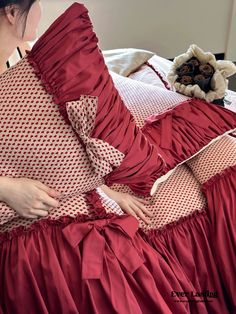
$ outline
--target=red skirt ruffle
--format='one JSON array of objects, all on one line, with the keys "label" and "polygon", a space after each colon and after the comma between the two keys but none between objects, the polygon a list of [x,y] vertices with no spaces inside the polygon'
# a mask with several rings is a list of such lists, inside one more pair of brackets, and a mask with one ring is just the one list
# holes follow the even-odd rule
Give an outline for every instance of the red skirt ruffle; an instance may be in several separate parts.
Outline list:
[{"label": "red skirt ruffle", "polygon": [[189,304],[179,303],[174,303],[171,293],[172,290],[179,291],[192,287],[190,283],[183,278],[177,276],[159,253],[148,245],[137,232],[138,222],[133,216],[124,215],[120,217],[115,215],[108,215],[102,219],[87,221],[78,218],[75,222],[68,223],[68,218],[63,219],[60,223],[51,224],[46,221],[38,224],[36,228],[28,232],[22,232],[1,244],[0,273],[1,271],[0,300],[0,307],[4,313],[43,313],[85,313],[100,313],[104,314],[121,313],[141,314],[146,313],[189,313]]},{"label": "red skirt ruffle", "polygon": [[216,298],[206,298],[213,302],[205,303],[208,313],[236,313],[236,301],[235,297],[236,287],[236,197],[235,189],[236,183],[236,166],[233,166],[216,175],[202,185],[202,191],[206,196],[208,207],[201,211],[197,211],[192,214],[164,227],[162,230],[151,230],[147,235],[143,233],[143,236],[149,244],[153,246],[165,259],[175,272],[179,271],[185,274],[187,279],[191,282],[197,291],[214,291],[218,294]]},{"label": "red skirt ruffle", "polygon": [[99,213],[96,217],[79,216],[75,219],[63,217],[57,221],[43,220],[36,223],[28,230],[20,229],[1,236],[0,275],[0,308],[3,313],[78,313],[130,313],[134,314],[139,313],[236,313],[235,290],[236,266],[236,229],[235,225],[236,205],[235,187],[236,183],[236,166],[227,169],[206,182],[202,188],[208,200],[208,208],[194,213],[158,230],[152,230],[146,235],[138,226],[138,221],[132,216]]},{"label": "red skirt ruffle", "polygon": [[204,184],[202,188],[203,193],[205,194],[208,202],[208,206],[211,228],[212,245],[214,248],[214,258],[217,264],[218,270],[223,282],[223,287],[231,308],[231,313],[236,313],[236,238],[236,166],[233,166],[218,174],[213,177]]}]

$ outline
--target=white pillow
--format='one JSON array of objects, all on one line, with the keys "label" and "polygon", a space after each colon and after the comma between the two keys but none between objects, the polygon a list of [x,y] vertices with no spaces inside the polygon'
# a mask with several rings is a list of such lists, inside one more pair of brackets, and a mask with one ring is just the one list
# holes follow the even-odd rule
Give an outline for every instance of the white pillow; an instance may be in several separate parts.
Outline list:
[{"label": "white pillow", "polygon": [[124,49],[120,49],[106,50],[102,51],[105,61],[106,64],[109,70],[126,77],[134,71],[136,70],[148,60],[153,56],[155,55],[155,53],[148,51],[140,49],[130,48],[122,48]]}]

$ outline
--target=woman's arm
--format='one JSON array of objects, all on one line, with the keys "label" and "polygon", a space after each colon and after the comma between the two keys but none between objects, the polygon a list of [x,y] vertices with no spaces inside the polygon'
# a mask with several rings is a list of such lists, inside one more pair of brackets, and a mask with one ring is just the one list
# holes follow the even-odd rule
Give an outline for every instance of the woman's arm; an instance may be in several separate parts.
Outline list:
[{"label": "woman's arm", "polygon": [[100,187],[105,194],[112,199],[120,206],[123,211],[130,214],[134,216],[137,216],[142,219],[145,223],[149,224],[152,222],[143,214],[145,214],[150,217],[153,217],[153,215],[150,211],[145,208],[144,204],[148,206],[149,202],[145,200],[129,194],[127,193],[118,192],[113,190],[107,186],[105,185],[100,186]]}]

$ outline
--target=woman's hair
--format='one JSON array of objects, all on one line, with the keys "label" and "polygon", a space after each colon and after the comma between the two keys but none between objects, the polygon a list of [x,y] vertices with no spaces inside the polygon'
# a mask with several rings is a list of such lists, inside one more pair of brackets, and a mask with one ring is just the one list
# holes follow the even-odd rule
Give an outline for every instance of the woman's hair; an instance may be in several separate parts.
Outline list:
[{"label": "woman's hair", "polygon": [[25,32],[26,24],[28,13],[31,7],[36,0],[0,0],[0,15],[2,10],[2,9],[6,8],[10,5],[14,4],[18,6],[19,8],[19,20],[22,19],[24,19],[24,24],[22,36],[23,37]]}]

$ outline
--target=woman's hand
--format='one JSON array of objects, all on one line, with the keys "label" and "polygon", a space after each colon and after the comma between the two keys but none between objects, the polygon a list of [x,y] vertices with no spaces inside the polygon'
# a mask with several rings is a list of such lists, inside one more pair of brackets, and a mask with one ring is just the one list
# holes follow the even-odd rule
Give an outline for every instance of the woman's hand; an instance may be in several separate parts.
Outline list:
[{"label": "woman's hand", "polygon": [[144,205],[148,205],[150,203],[149,202],[145,200],[129,194],[127,193],[118,192],[113,190],[107,186],[105,185],[100,186],[100,187],[104,192],[108,196],[112,199],[120,206],[123,211],[134,216],[137,216],[142,219],[145,223],[149,224],[152,222],[143,214],[145,214],[150,217],[154,217],[152,213],[146,209]]},{"label": "woman's hand", "polygon": [[21,216],[27,218],[37,218],[41,216],[47,216],[50,208],[59,206],[59,202],[53,198],[60,196],[60,193],[55,190],[36,180],[25,178],[20,178],[0,177],[0,199],[4,202],[14,210]]}]

